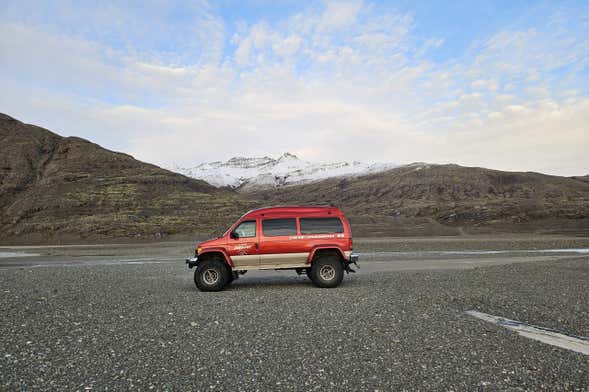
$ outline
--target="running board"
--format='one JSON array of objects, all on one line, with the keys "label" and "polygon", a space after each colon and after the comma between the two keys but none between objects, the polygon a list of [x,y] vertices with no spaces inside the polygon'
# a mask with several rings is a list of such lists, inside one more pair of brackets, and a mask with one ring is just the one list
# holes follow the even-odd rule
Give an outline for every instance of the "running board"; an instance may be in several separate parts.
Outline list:
[{"label": "running board", "polygon": [[305,268],[309,268],[312,266],[307,263],[296,263],[292,264],[273,264],[255,265],[245,266],[233,267],[232,270],[235,271],[258,270],[273,270],[288,269]]}]

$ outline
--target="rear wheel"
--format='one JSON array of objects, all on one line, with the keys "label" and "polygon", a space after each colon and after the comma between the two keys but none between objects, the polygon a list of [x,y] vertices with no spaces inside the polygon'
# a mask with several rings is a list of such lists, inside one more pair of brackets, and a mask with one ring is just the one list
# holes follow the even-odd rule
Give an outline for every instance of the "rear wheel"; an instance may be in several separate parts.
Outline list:
[{"label": "rear wheel", "polygon": [[230,282],[230,274],[224,262],[217,259],[212,259],[206,260],[198,264],[195,272],[194,279],[197,288],[202,291],[220,291]]},{"label": "rear wheel", "polygon": [[310,271],[310,278],[316,286],[324,288],[332,288],[337,286],[343,281],[344,271],[340,257],[333,255],[327,255],[325,256],[321,256],[313,261]]}]

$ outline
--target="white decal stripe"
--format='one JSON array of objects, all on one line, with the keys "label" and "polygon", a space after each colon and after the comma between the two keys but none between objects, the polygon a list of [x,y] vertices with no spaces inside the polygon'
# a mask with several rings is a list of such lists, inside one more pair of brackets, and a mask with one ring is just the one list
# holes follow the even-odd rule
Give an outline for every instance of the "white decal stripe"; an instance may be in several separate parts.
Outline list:
[{"label": "white decal stripe", "polygon": [[257,260],[259,257],[259,255],[234,255],[236,256],[231,256],[231,259],[235,261],[248,261]]},{"label": "white decal stripe", "polygon": [[261,254],[260,257],[261,260],[267,259],[280,260],[278,261],[296,260],[307,259],[309,255],[309,251],[305,253],[291,253],[269,254]]}]

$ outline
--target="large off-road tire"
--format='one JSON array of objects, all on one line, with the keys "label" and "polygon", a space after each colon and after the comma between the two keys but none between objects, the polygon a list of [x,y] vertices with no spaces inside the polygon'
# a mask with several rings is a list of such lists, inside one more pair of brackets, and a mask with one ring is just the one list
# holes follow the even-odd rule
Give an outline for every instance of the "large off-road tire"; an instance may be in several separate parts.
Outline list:
[{"label": "large off-road tire", "polygon": [[230,280],[230,273],[227,267],[223,261],[218,259],[209,259],[198,263],[194,276],[195,283],[198,289],[202,291],[219,291],[223,290]]},{"label": "large off-road tire", "polygon": [[316,286],[323,288],[330,288],[337,287],[342,282],[344,274],[344,269],[340,257],[333,255],[326,255],[324,256],[320,256],[314,260],[313,260],[310,273],[310,278]]}]

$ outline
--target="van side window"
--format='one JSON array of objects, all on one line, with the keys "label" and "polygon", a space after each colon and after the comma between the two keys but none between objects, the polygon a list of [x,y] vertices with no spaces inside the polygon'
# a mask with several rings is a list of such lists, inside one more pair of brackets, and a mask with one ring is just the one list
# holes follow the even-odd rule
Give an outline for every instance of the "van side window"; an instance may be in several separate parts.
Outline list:
[{"label": "van side window", "polygon": [[241,238],[254,237],[256,236],[256,222],[254,221],[245,221],[241,223],[240,222],[239,226],[234,229],[234,232],[238,234],[240,239]]},{"label": "van side window", "polygon": [[263,220],[262,224],[264,236],[290,236],[297,235],[296,221],[295,218],[287,218],[285,219],[271,219]]},{"label": "van side window", "polygon": [[339,233],[343,233],[344,229],[341,220],[338,218],[300,218],[301,234],[316,234]]}]

